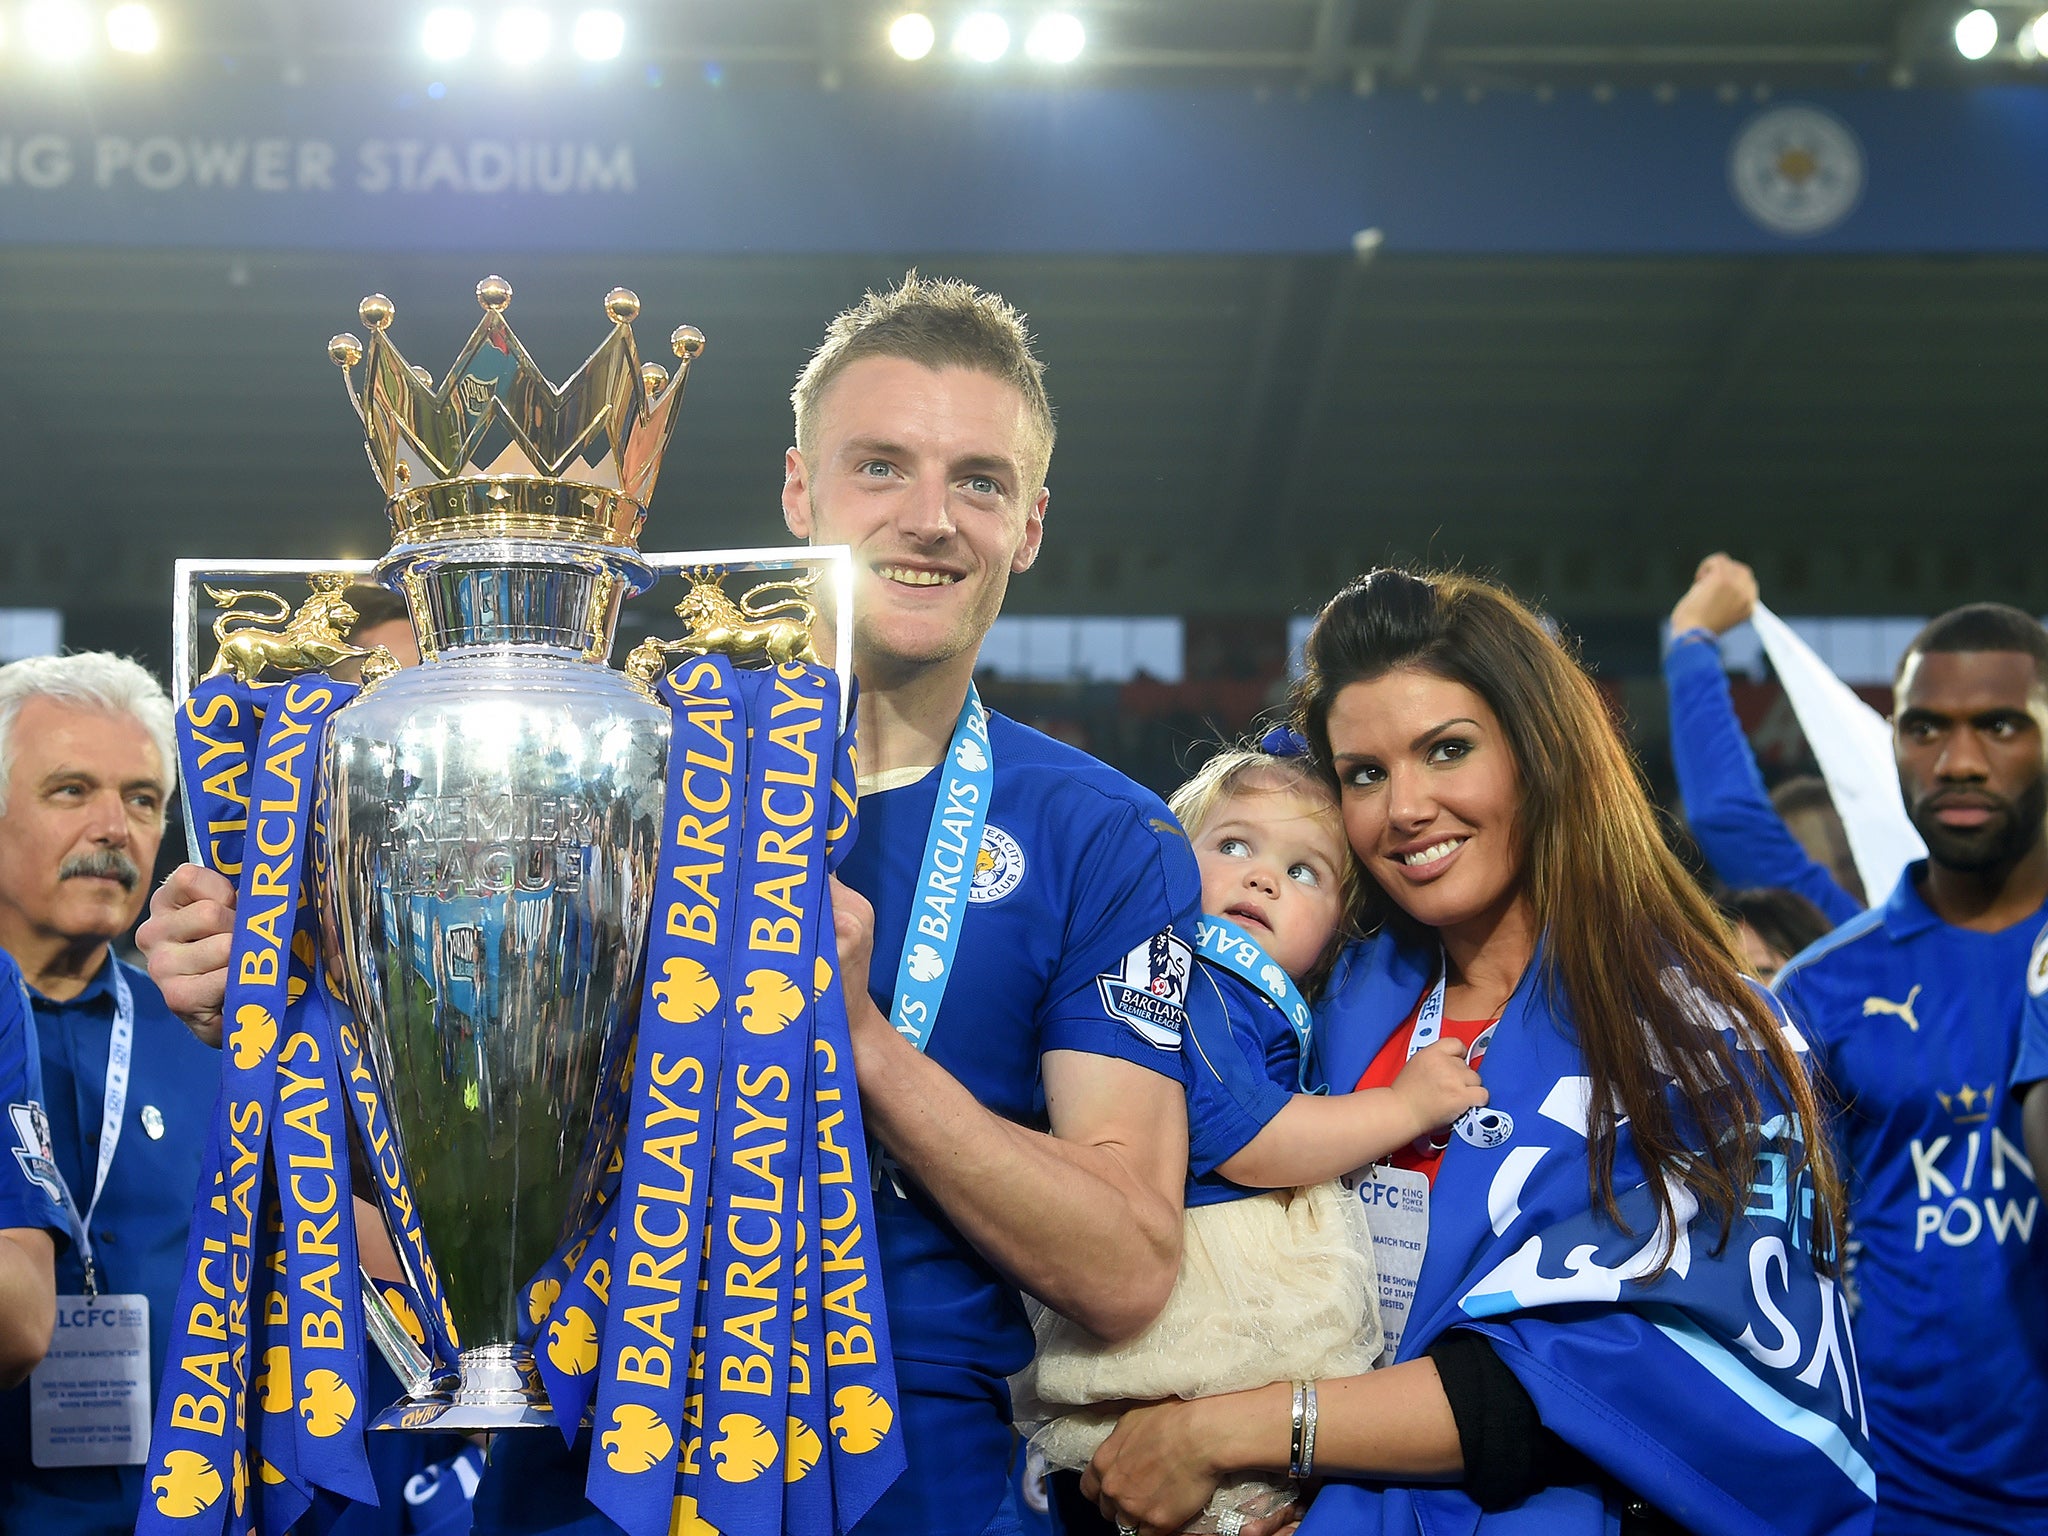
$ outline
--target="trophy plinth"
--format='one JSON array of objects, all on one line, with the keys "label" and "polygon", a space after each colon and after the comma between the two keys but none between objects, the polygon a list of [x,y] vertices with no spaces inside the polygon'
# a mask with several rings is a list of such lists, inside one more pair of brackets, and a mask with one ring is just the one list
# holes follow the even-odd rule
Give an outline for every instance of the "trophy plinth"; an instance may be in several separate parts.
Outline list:
[{"label": "trophy plinth", "polygon": [[557,1422],[536,1369],[530,1348],[514,1345],[487,1345],[462,1351],[459,1376],[435,1378],[388,1407],[368,1426],[374,1430],[427,1430],[468,1433],[554,1426]]}]

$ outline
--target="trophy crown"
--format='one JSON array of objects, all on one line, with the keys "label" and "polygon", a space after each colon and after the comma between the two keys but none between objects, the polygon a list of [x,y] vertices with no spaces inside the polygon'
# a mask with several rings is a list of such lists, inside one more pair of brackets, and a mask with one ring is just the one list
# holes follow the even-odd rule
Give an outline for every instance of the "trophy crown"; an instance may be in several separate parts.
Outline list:
[{"label": "trophy crown", "polygon": [[368,457],[385,493],[395,541],[403,544],[483,537],[533,537],[635,548],[649,498],[676,420],[690,364],[703,351],[703,336],[692,326],[679,326],[670,339],[679,364],[672,377],[660,364],[641,364],[630,327],[642,308],[633,291],[614,287],[602,301],[612,332],[564,384],[556,387],[532,361],[505,317],[514,293],[506,279],[491,274],[476,286],[483,317],[442,381],[404,359],[389,335],[396,308],[385,294],[369,294],[358,307],[369,341],[341,332],[327,344],[365,429]]}]

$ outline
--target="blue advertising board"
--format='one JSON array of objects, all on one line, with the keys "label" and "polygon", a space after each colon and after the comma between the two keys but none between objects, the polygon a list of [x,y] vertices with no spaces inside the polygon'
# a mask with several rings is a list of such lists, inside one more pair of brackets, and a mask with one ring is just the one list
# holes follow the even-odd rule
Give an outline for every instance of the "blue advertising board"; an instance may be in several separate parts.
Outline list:
[{"label": "blue advertising board", "polygon": [[1389,251],[1496,253],[2020,252],[2048,249],[2048,93],[2026,87],[1825,93],[1760,103],[1689,92],[1662,103],[1645,94],[1459,97],[1175,91],[609,89],[399,91],[234,84],[201,89],[164,85],[102,97],[12,90],[0,102],[0,243],[290,248],[801,253],[807,252],[1306,253],[1347,249],[1366,230]]}]

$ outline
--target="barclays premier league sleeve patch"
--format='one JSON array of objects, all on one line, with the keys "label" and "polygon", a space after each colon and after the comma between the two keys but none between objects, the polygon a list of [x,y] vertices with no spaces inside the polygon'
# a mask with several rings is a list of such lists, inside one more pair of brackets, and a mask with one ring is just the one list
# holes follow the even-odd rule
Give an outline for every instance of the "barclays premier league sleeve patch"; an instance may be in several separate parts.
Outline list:
[{"label": "barclays premier league sleeve patch", "polygon": [[2030,995],[2039,998],[2048,993],[2048,927],[2044,927],[2032,950],[2027,973],[2027,987]]},{"label": "barclays premier league sleeve patch", "polygon": [[64,1198],[62,1179],[54,1161],[54,1152],[45,1111],[38,1102],[8,1104],[7,1112],[13,1126],[15,1145],[14,1154],[27,1180],[41,1189],[54,1202],[61,1206]]},{"label": "barclays premier league sleeve patch", "polygon": [[1107,1011],[1129,1024],[1144,1040],[1160,1050],[1177,1051],[1188,1023],[1187,1000],[1193,965],[1193,950],[1171,930],[1161,932],[1128,952],[1117,971],[1103,973],[1096,980]]}]

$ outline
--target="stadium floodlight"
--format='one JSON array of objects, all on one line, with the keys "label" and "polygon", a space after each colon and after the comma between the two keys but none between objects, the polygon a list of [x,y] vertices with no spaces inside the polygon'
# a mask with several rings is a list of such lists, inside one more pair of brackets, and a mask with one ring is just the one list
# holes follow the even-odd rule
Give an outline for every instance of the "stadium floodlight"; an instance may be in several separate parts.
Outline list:
[{"label": "stadium floodlight", "polygon": [[935,28],[929,17],[916,11],[897,16],[888,29],[888,39],[892,49],[898,57],[907,61],[921,60],[931,52],[936,40]]},{"label": "stadium floodlight", "polygon": [[140,3],[125,3],[114,6],[106,15],[105,27],[109,43],[118,52],[140,55],[154,53],[161,40],[160,28],[156,16],[148,5]]},{"label": "stadium floodlight", "polygon": [[422,48],[430,58],[440,61],[451,61],[468,54],[474,40],[476,25],[475,16],[465,8],[444,6],[431,9],[424,18],[421,33]]},{"label": "stadium floodlight", "polygon": [[963,18],[954,34],[952,46],[958,55],[978,63],[994,63],[1007,52],[1010,41],[1010,28],[1002,17],[992,12],[974,12]]},{"label": "stadium floodlight", "polygon": [[1996,46],[1999,39],[1999,25],[1995,16],[1987,9],[1977,8],[1962,15],[1954,25],[1954,44],[1959,54],[1970,60],[1980,60],[1988,56]]},{"label": "stadium floodlight", "polygon": [[587,61],[600,62],[616,58],[622,50],[625,33],[625,20],[619,12],[607,8],[582,11],[575,21],[572,34],[572,43],[577,55]]},{"label": "stadium floodlight", "polygon": [[1069,12],[1056,11],[1043,14],[1034,23],[1026,39],[1026,53],[1036,61],[1056,65],[1069,64],[1079,57],[1085,46],[1085,30],[1079,18]]},{"label": "stadium floodlight", "polygon": [[2048,52],[2048,11],[2036,16],[2027,24],[2023,36],[2032,43],[2034,53],[2037,57]]},{"label": "stadium floodlight", "polygon": [[529,65],[537,61],[547,52],[551,38],[551,22],[547,13],[537,7],[520,5],[512,7],[501,13],[494,29],[494,50],[504,62],[517,66]]},{"label": "stadium floodlight", "polygon": [[22,15],[23,39],[32,52],[48,62],[68,62],[80,58],[89,46],[91,33],[90,22],[83,8],[69,0],[36,0]]}]

